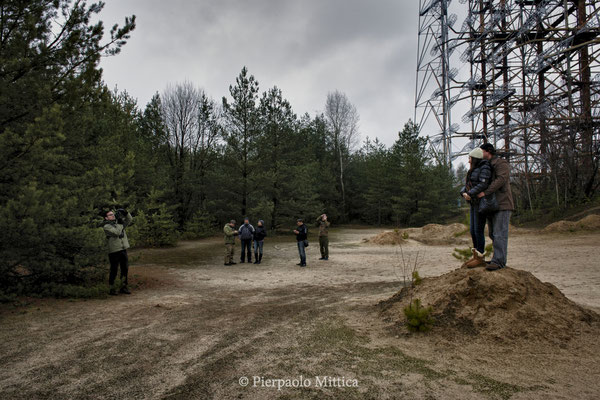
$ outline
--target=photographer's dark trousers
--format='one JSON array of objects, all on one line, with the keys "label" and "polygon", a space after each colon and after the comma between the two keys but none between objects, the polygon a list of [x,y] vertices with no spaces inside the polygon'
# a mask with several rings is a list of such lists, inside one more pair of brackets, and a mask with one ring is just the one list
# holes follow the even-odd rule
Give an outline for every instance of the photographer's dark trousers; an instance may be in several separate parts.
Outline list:
[{"label": "photographer's dark trousers", "polygon": [[252,239],[241,239],[242,250],[241,251],[241,260],[242,264],[245,260],[246,250],[247,248],[247,256],[248,262],[251,262],[252,246]]},{"label": "photographer's dark trousers", "polygon": [[120,264],[120,277],[124,285],[127,286],[128,266],[128,256],[126,250],[122,250],[117,252],[109,253],[110,268],[109,279],[109,285],[113,286],[115,279],[117,275],[117,271]]}]

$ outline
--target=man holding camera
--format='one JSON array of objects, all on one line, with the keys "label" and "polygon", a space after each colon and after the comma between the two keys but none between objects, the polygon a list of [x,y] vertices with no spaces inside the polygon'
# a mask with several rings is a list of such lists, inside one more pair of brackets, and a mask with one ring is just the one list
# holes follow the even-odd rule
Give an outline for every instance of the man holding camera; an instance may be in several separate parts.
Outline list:
[{"label": "man holding camera", "polygon": [[323,214],[318,217],[316,222],[319,229],[319,242],[321,257],[319,260],[328,260],[328,242],[329,244],[328,235],[330,223],[327,219],[327,214]]},{"label": "man holding camera", "polygon": [[107,239],[109,262],[110,260],[110,270],[109,277],[110,295],[117,295],[114,283],[119,265],[121,273],[120,274],[122,285],[119,292],[125,294],[131,294],[128,288],[128,260],[127,249],[130,247],[125,229],[132,221],[132,215],[122,208],[115,211],[108,211],[105,216],[105,220],[103,224],[103,229]]}]

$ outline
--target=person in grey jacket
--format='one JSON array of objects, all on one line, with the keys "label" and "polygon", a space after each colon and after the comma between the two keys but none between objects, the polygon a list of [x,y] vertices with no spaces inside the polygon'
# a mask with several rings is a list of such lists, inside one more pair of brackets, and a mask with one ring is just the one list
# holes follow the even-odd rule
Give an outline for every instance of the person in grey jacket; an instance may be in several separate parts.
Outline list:
[{"label": "person in grey jacket", "polygon": [[240,241],[242,246],[240,263],[245,263],[245,255],[247,254],[248,263],[252,262],[251,256],[252,252],[252,243],[255,231],[255,228],[249,223],[249,219],[246,217],[243,224],[238,229]]},{"label": "person in grey jacket", "polygon": [[132,221],[133,219],[130,213],[123,209],[119,209],[115,211],[107,211],[103,225],[103,229],[107,239],[108,254],[110,263],[109,282],[111,296],[117,294],[114,284],[117,273],[120,265],[120,274],[122,285],[119,291],[124,294],[131,294],[128,285],[128,258],[127,249],[130,247],[125,229]]}]

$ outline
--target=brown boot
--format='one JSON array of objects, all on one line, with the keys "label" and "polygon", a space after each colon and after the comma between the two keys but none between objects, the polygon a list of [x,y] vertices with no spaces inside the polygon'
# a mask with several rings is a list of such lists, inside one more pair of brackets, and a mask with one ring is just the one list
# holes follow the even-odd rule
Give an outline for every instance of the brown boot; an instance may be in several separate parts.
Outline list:
[{"label": "brown boot", "polygon": [[472,253],[472,257],[470,259],[463,263],[461,267],[464,268],[475,259],[476,251],[478,251],[474,248],[471,249]]},{"label": "brown boot", "polygon": [[484,255],[476,250],[477,249],[473,249],[473,258],[466,263],[465,266],[467,268],[471,268],[482,267],[486,265],[484,257]]}]

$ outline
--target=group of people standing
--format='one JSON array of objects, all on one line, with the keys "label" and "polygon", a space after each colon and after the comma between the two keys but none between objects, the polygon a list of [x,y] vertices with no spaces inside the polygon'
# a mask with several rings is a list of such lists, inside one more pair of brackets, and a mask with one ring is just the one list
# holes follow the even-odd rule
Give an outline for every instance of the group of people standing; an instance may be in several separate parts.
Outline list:
[{"label": "group of people standing", "polygon": [[[468,268],[485,266],[487,270],[494,271],[506,267],[510,214],[515,209],[510,184],[510,167],[507,161],[497,156],[493,145],[486,143],[468,153],[470,166],[461,194],[470,205],[470,231],[473,243],[472,257],[463,265]],[[109,282],[111,295],[117,295],[117,289],[114,285],[119,267],[121,272],[121,285],[119,293],[130,294],[127,281],[128,273],[128,258],[127,251],[129,244],[125,228],[131,224],[133,218],[129,212],[123,209],[103,213],[104,219],[102,226],[107,239],[110,267]],[[261,264],[263,256],[264,241],[267,235],[263,220],[259,220],[256,228],[250,223],[248,218],[244,218],[244,223],[236,230],[236,220],[231,220],[223,229],[225,240],[225,265],[234,265],[235,236],[239,236],[242,248],[240,262],[252,263],[252,249],[254,253],[254,264]],[[306,267],[306,247],[308,247],[308,229],[302,219],[298,219],[296,227],[293,231],[296,237],[300,261],[297,266]],[[320,260],[329,260],[328,241],[330,223],[325,213],[316,219],[316,225],[319,229]],[[489,236],[493,243],[493,257],[489,262],[485,262],[485,237],[484,233],[486,222],[488,226]]]},{"label": "group of people standing", "polygon": [[[470,167],[466,177],[465,186],[461,189],[461,194],[470,205],[470,229],[473,245],[471,258],[463,265],[468,268],[484,267],[491,272],[506,267],[510,214],[515,209],[510,184],[510,167],[508,161],[496,155],[496,150],[491,143],[486,143],[472,150],[469,154]],[[488,234],[493,243],[493,256],[489,262],[485,262],[485,227],[488,223]]]},{"label": "group of people standing", "polygon": [[262,263],[264,240],[267,235],[263,220],[259,220],[256,228],[250,223],[248,218],[244,218],[244,223],[235,231],[236,220],[232,220],[224,226],[225,243],[226,249],[224,265],[232,265],[237,264],[233,261],[235,242],[235,236],[239,236],[242,245],[240,262],[244,263],[247,255],[248,263],[252,263],[252,249],[254,249],[254,256],[255,260],[254,264],[258,264]]},{"label": "group of people standing", "polygon": [[[250,223],[248,218],[244,218],[244,223],[236,230],[236,221],[232,220],[224,226],[225,254],[224,265],[228,266],[237,264],[233,261],[235,244],[235,237],[238,236],[241,243],[241,255],[240,262],[244,263],[247,255],[248,264],[252,262],[252,247],[254,250],[255,264],[261,264],[263,255],[264,240],[267,235],[263,220],[259,220],[256,230]],[[300,261],[297,265],[301,267],[306,267],[306,249],[309,245],[308,240],[308,229],[303,220],[298,218],[296,227],[293,231],[296,236],[296,240],[300,259]],[[322,214],[317,219],[317,225],[319,228],[319,244],[321,255],[320,260],[329,260],[329,255],[328,246],[329,222],[326,214]]]}]

